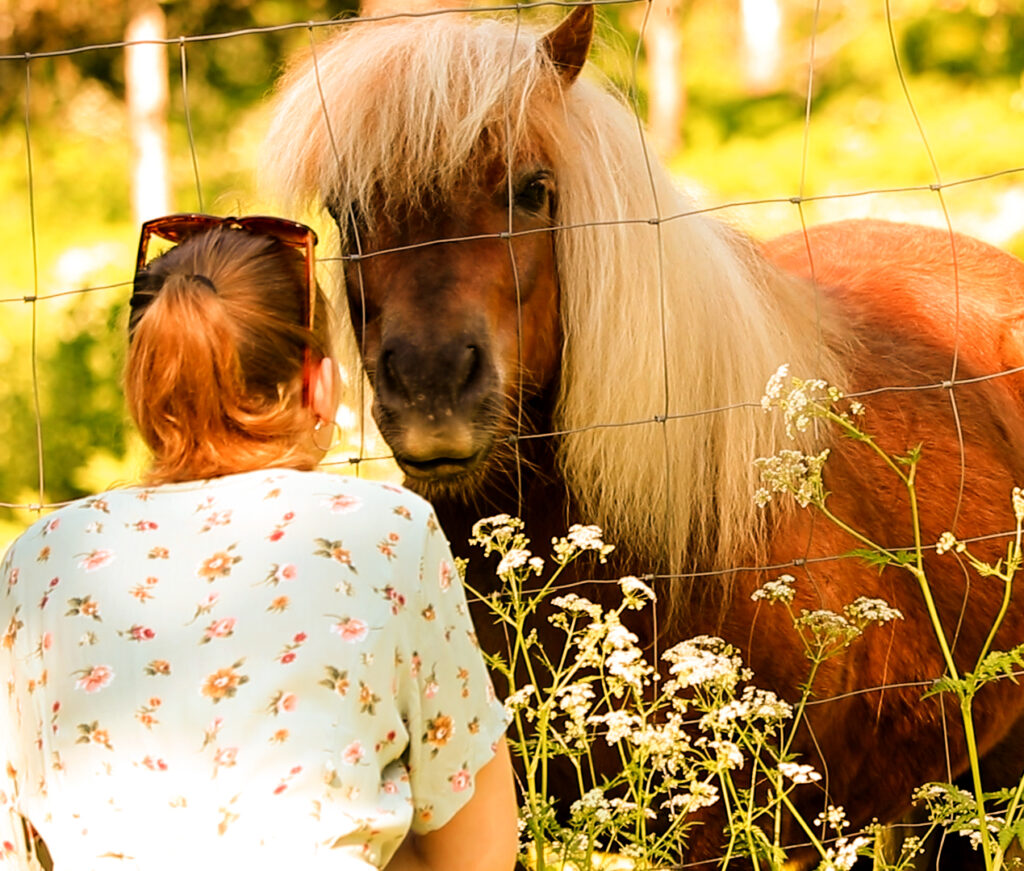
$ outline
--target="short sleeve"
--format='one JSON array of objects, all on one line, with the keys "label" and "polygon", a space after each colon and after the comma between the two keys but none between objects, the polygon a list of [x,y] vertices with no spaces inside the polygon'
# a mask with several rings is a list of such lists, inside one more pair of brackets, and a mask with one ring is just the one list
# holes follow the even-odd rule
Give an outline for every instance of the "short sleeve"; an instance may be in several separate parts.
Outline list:
[{"label": "short sleeve", "polygon": [[18,608],[14,604],[13,588],[16,575],[12,574],[12,551],[8,551],[0,570],[0,770],[0,871],[26,871],[31,867],[27,860],[24,830],[16,805],[16,800],[21,763],[17,753],[17,737],[20,733],[18,719],[17,670],[15,666],[15,646],[22,623]]},{"label": "short sleeve", "polygon": [[421,834],[440,828],[466,804],[474,791],[476,774],[493,756],[498,742],[509,722],[502,703],[497,701],[470,616],[462,583],[447,541],[432,514],[428,520],[421,562],[418,594],[419,613],[413,615],[413,628],[403,646],[399,695],[409,734],[408,766],[414,807],[412,830]]}]

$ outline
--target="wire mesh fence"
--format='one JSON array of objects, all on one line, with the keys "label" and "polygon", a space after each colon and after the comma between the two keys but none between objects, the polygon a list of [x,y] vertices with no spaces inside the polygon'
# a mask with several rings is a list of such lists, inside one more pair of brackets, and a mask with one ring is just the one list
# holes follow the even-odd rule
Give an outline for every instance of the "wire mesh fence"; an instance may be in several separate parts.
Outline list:
[{"label": "wire mesh fence", "polygon": [[[472,234],[365,253],[357,251],[320,255],[321,275],[327,285],[344,266],[422,247],[495,239],[511,243],[519,237],[630,223],[655,229],[699,215],[720,215],[743,225],[759,210],[772,217],[787,212],[789,225],[804,230],[822,215],[822,205],[843,216],[857,210],[874,212],[912,199],[914,216],[927,212],[928,219],[948,232],[954,284],[958,282],[955,231],[976,231],[981,223],[973,217],[965,218],[949,197],[965,188],[986,190],[989,183],[1001,183],[1000,194],[1015,190],[1014,183],[1024,171],[1010,150],[1009,164],[995,169],[957,159],[955,172],[947,169],[934,140],[964,132],[931,131],[919,108],[914,79],[907,72],[899,38],[900,16],[885,3],[885,21],[890,44],[885,52],[889,99],[882,111],[903,112],[913,126],[919,158],[927,164],[929,177],[898,185],[883,183],[847,190],[818,186],[810,180],[810,166],[830,161],[815,152],[814,135],[822,89],[818,80],[834,58],[828,56],[829,23],[821,19],[844,15],[815,2],[802,9],[810,27],[802,35],[803,55],[793,63],[804,75],[802,136],[791,148],[796,187],[763,197],[733,196],[685,212],[653,213],[624,221],[588,220],[523,231],[510,226],[494,234]],[[59,250],[60,226],[47,226],[38,206],[39,194],[51,185],[49,169],[38,160],[40,133],[33,93],[34,75],[42,63],[122,51],[134,42],[121,41],[33,53],[0,55],[0,66],[22,70],[23,148],[20,157],[25,193],[17,222],[21,232],[17,242],[28,252],[30,287],[0,293],[1,310],[29,313],[13,316],[29,334],[30,375],[21,396],[34,432],[37,484],[34,499],[11,493],[0,494],[0,506],[33,515],[61,504],[48,496],[47,453],[37,339],[49,316],[48,308],[84,295],[119,302],[126,300],[131,287],[130,256],[120,258],[120,281],[62,285],[44,261]],[[213,193],[204,172],[202,117],[189,64],[194,53],[211,43],[229,43],[285,33],[315,58],[323,38],[352,25],[346,19],[292,22],[220,32],[179,35],[158,41],[176,61],[176,108],[187,144],[175,167],[177,188],[191,191],[181,210],[251,211],[259,196],[250,190]],[[760,407],[759,395],[725,406],[681,411],[679,398],[665,381],[661,411],[641,419],[597,421],[584,427],[541,432],[528,430],[521,421],[508,440],[514,451],[525,442],[564,438],[587,430],[663,427],[670,423]],[[618,68],[618,86],[635,110],[638,134],[644,137],[642,113],[645,73],[641,52],[652,6],[639,0],[595,0],[598,8],[631,9],[638,36],[632,56]],[[366,402],[353,402],[351,452],[334,453],[331,463],[341,471],[362,473],[370,466],[392,467],[382,443],[367,434]],[[944,379],[880,387],[851,397],[865,399],[874,394],[944,392],[955,404],[957,391],[966,385],[1010,377],[1024,371],[1020,366],[963,377],[955,347]],[[575,4],[548,2],[497,5],[373,16],[374,20],[409,17],[502,15],[518,24]],[[706,571],[641,573],[642,578],[668,581],[771,572],[844,559],[844,552],[823,556],[798,555],[788,562],[759,565],[738,565]],[[966,539],[967,543],[1010,538],[1014,529],[990,529]],[[256,86],[270,92],[278,71],[271,68],[257,70]],[[99,341],[112,347],[122,342],[123,324],[117,322]],[[879,693],[908,684],[889,684],[853,690],[854,694]],[[1022,220],[1008,232],[1001,224],[998,241],[1008,241],[1024,227]],[[584,585],[616,582],[589,579],[565,584],[566,591]],[[963,470],[963,442],[951,476]],[[814,699],[812,705],[830,704],[846,695]],[[644,144],[646,159],[656,161],[653,146]],[[362,383],[359,375],[352,374],[352,388]],[[663,372],[651,371],[651,379],[663,379]],[[900,216],[906,214],[898,204],[893,210]],[[135,241],[127,234],[125,250]],[[670,305],[663,292],[660,305]],[[912,684],[925,689],[930,681]]]}]

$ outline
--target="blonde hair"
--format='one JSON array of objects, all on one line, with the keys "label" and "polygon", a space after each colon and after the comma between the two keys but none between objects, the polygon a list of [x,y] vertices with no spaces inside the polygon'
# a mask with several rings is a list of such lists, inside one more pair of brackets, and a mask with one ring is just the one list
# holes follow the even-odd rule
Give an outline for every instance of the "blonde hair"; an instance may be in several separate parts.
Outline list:
[{"label": "blonde hair", "polygon": [[[659,555],[672,570],[730,564],[735,554],[755,548],[765,521],[752,499],[759,482],[752,458],[773,453],[785,436],[778,415],[765,415],[758,406],[766,382],[782,362],[794,372],[843,384],[842,366],[827,344],[835,339],[829,312],[817,310],[813,289],[774,270],[745,236],[698,210],[647,153],[633,112],[607,90],[584,79],[562,89],[536,34],[512,22],[443,16],[353,25],[290,71],[281,84],[263,165],[266,181],[295,201],[317,200],[370,215],[380,203],[417,202],[425,187],[440,198],[458,198],[468,183],[467,169],[539,146],[550,156],[557,183],[556,243],[561,294],[562,374],[553,428],[562,431],[557,456],[582,518],[603,525],[621,546]],[[811,451],[818,438],[808,431],[795,446]]]},{"label": "blonde hair", "polygon": [[301,399],[306,348],[314,361],[329,355],[327,305],[317,290],[316,329],[311,333],[301,321],[307,271],[302,254],[273,238],[234,229],[217,229],[189,238],[148,265],[136,278],[136,299],[151,300],[132,314],[124,386],[129,410],[154,458],[145,481],[154,484],[201,479],[270,466],[313,468],[318,455],[309,438],[311,415]]}]

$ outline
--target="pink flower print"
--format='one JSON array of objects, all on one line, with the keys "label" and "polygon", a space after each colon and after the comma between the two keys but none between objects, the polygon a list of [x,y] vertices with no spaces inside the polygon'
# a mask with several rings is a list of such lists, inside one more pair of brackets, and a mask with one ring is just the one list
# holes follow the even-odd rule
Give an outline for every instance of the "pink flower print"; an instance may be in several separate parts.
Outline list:
[{"label": "pink flower print", "polygon": [[414,677],[418,676],[421,668],[422,662],[420,655],[416,652],[414,652],[411,657],[410,664],[410,675]]},{"label": "pink flower print", "polygon": [[155,638],[156,632],[150,627],[144,626],[140,624],[134,624],[125,632],[119,632],[120,635],[127,635],[132,641],[147,641]]},{"label": "pink flower print", "polygon": [[294,580],[297,574],[297,570],[295,564],[288,564],[280,568],[280,575],[282,580],[289,581]]},{"label": "pink flower print", "polygon": [[450,588],[454,575],[454,568],[448,560],[442,560],[439,567],[439,586],[442,591],[446,591]]},{"label": "pink flower print", "polygon": [[266,608],[267,611],[278,613],[283,613],[289,607],[290,601],[289,597],[283,595],[274,598]]},{"label": "pink flower print", "polygon": [[357,510],[361,507],[361,500],[357,497],[346,494],[338,494],[327,498],[326,503],[331,513],[338,514],[344,514],[353,512]]},{"label": "pink flower print", "polygon": [[148,559],[169,559],[169,548],[158,546],[150,549],[147,555]]},{"label": "pink flower print", "polygon": [[293,651],[287,651],[280,656],[279,661],[283,664],[288,664],[292,662],[296,659],[296,653]]},{"label": "pink flower print", "polygon": [[295,693],[286,691],[278,691],[271,699],[267,707],[267,712],[275,716],[284,713],[292,713],[297,709],[298,698]]},{"label": "pink flower print", "polygon": [[73,673],[81,676],[76,682],[76,689],[81,689],[88,693],[97,692],[109,685],[114,677],[114,673],[110,666],[104,665],[99,665],[88,668]]},{"label": "pink flower print", "polygon": [[275,528],[267,537],[269,541],[274,542],[279,540],[284,537],[284,530],[280,528]]},{"label": "pink flower print", "polygon": [[293,643],[300,644],[304,642],[307,638],[306,632],[298,632],[293,638]]},{"label": "pink flower print", "polygon": [[294,518],[294,512],[289,511],[283,515],[283,521],[287,522],[291,522]]},{"label": "pink flower print", "polygon": [[412,516],[411,512],[408,508],[403,505],[399,505],[393,509],[393,513],[407,520],[411,520]]},{"label": "pink flower print", "polygon": [[60,525],[60,517],[54,517],[45,524],[43,531],[44,536],[54,532]]},{"label": "pink flower print", "polygon": [[365,622],[357,618],[344,618],[333,626],[332,625],[331,631],[339,635],[343,641],[352,643],[359,642],[365,639],[368,633],[368,627]]},{"label": "pink flower print", "polygon": [[139,520],[130,525],[136,530],[140,532],[156,530],[159,526],[156,522],[148,520]]},{"label": "pink flower print", "polygon": [[43,634],[41,641],[41,650],[47,651],[52,648],[53,640],[53,636],[51,632],[48,631]]},{"label": "pink flower print", "polygon": [[238,752],[238,747],[228,747],[226,748],[218,748],[215,752],[214,758],[215,774],[217,770],[222,767],[232,767],[236,765]]},{"label": "pink flower print", "polygon": [[237,619],[233,617],[227,617],[211,622],[204,631],[204,636],[199,643],[207,643],[216,638],[221,638],[231,636]]},{"label": "pink flower print", "polygon": [[141,765],[152,771],[164,771],[168,770],[168,766],[164,759],[160,758],[155,758],[147,754],[141,761]]},{"label": "pink flower print", "polygon": [[466,768],[462,768],[451,776],[448,780],[451,782],[453,791],[460,792],[464,790],[470,786],[472,781],[470,773]]},{"label": "pink flower print", "polygon": [[96,549],[83,556],[77,567],[84,569],[87,572],[93,572],[111,563],[114,558],[114,553],[107,549]]},{"label": "pink flower print", "polygon": [[216,511],[208,515],[200,532],[204,533],[217,526],[225,526],[231,524],[232,512],[231,508],[223,511]]},{"label": "pink flower print", "polygon": [[428,699],[433,698],[439,690],[439,686],[437,682],[433,680],[429,680],[424,689],[424,697]]},{"label": "pink flower print", "polygon": [[7,580],[7,584],[8,590],[17,584],[20,572],[19,568],[16,567],[11,569],[8,575]]},{"label": "pink flower print", "polygon": [[355,765],[359,763],[363,757],[364,753],[363,747],[360,741],[355,740],[344,749],[342,756],[342,761],[347,765]]}]

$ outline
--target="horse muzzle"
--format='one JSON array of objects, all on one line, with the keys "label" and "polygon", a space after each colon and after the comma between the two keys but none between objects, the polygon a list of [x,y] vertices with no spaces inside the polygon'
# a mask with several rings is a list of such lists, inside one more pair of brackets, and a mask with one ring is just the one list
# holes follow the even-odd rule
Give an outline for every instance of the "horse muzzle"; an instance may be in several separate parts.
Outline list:
[{"label": "horse muzzle", "polygon": [[390,446],[399,465],[412,481],[430,482],[444,480],[451,482],[462,476],[471,476],[486,463],[500,414],[499,379],[487,353],[477,345],[463,341],[425,349],[398,342],[383,345],[374,368],[374,415],[381,433]]}]

